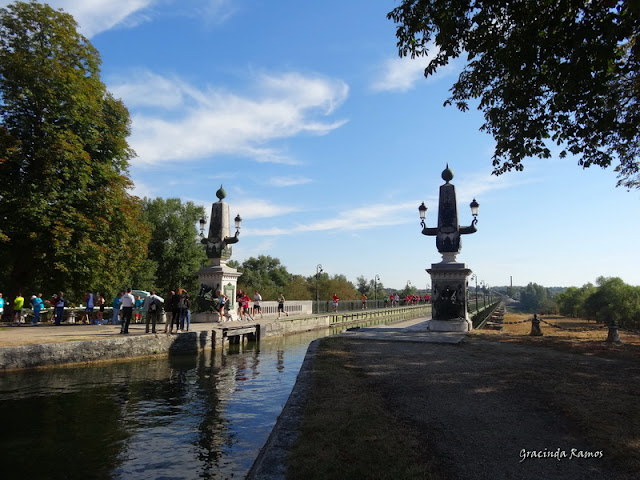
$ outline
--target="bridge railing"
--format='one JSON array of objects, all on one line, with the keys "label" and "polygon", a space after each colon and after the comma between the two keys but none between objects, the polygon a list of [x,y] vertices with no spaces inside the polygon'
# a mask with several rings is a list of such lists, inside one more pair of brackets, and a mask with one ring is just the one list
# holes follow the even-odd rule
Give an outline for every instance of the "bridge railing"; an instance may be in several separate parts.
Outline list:
[{"label": "bridge railing", "polygon": [[[384,299],[369,299],[363,304],[362,300],[339,300],[338,305],[337,312],[350,312],[360,310],[366,310],[389,309],[410,306],[423,306],[428,305],[428,303],[422,302],[416,304],[406,305],[403,299],[396,303],[389,300],[385,306]],[[322,300],[320,301],[313,301],[313,313],[321,314],[334,312],[334,307],[331,300]]]},{"label": "bridge railing", "polygon": [[393,308],[365,309],[367,310],[335,312],[329,316],[331,325],[338,324],[345,324],[367,320],[383,319],[389,317],[415,318],[421,316],[428,316],[431,312],[431,304],[421,304],[419,305],[412,305]]}]

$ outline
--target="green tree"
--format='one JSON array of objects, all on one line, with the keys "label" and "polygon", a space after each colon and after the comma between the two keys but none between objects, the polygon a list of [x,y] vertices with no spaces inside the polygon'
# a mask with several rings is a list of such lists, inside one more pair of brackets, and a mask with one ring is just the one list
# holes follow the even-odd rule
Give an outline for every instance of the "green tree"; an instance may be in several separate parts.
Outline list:
[{"label": "green tree", "polygon": [[239,270],[243,273],[238,282],[238,288],[247,292],[259,291],[264,300],[275,300],[280,291],[285,291],[291,279],[291,276],[284,265],[282,265],[279,259],[271,256],[260,255],[257,258],[251,257],[245,260]]},{"label": "green tree", "polygon": [[132,185],[127,175],[128,163],[133,153],[125,140],[130,132],[130,117],[122,102],[113,98],[100,80],[100,59],[98,53],[88,40],[77,32],[77,24],[70,15],[36,2],[17,2],[0,10],[0,260],[3,266],[0,279],[12,292],[38,290],[49,293],[63,289],[70,298],[79,298],[87,288],[108,285],[116,288],[130,281],[132,270],[145,258],[148,231],[141,219],[140,201],[126,192]]},{"label": "green tree", "polygon": [[594,286],[589,283],[580,288],[572,287],[567,288],[565,291],[558,293],[555,297],[555,301],[558,307],[559,313],[565,316],[572,317],[581,317],[586,316],[585,307],[585,301],[594,291]]},{"label": "green tree", "polygon": [[636,287],[628,285],[621,279],[617,277],[600,277],[595,281],[598,287],[585,301],[585,310],[589,318],[593,318],[600,322],[606,323],[615,322],[621,326],[636,327],[640,324],[640,287]]},{"label": "green tree", "polygon": [[549,309],[549,304],[547,290],[542,286],[535,283],[530,283],[520,291],[520,305],[522,309],[526,311],[537,312]]},{"label": "green tree", "polygon": [[[136,284],[137,288],[148,290],[154,288],[165,295],[174,288],[185,288],[193,297],[198,292],[197,271],[207,263],[206,251],[199,240],[196,224],[204,215],[204,208],[189,202],[183,203],[180,199],[174,198],[165,200],[161,198],[150,199],[144,198],[143,203],[144,218],[151,232],[151,238],[148,245],[148,259],[136,273],[140,284]],[[155,266],[155,272],[151,274]]]},{"label": "green tree", "polygon": [[286,297],[293,300],[315,300],[315,276],[311,277],[313,279],[310,283],[308,279],[301,275],[292,275],[290,280],[285,290]]},{"label": "green tree", "polygon": [[326,282],[321,282],[321,289],[320,300],[330,300],[335,292],[341,300],[359,300],[361,295],[356,288],[353,283],[348,280],[345,275],[340,274],[336,274],[330,277],[327,276]]},{"label": "green tree", "polygon": [[361,295],[364,294],[368,294],[369,292],[370,287],[369,282],[364,276],[358,276],[356,279],[356,288]]},{"label": "green tree", "polygon": [[412,57],[426,56],[433,43],[435,53],[425,68],[425,76],[432,75],[451,60],[466,55],[466,64],[452,88],[445,105],[455,104],[462,112],[468,109],[470,100],[478,100],[478,109],[484,112],[485,122],[480,129],[493,135],[496,145],[493,157],[494,174],[523,169],[523,159],[532,156],[548,159],[551,155],[549,140],[562,147],[560,158],[569,153],[578,156],[580,165],[586,168],[592,165],[607,167],[617,161],[618,185],[639,188],[640,111],[640,3],[636,0],[548,0],[536,1],[405,0],[387,16],[396,23],[399,55]]},{"label": "green tree", "polygon": [[397,293],[402,298],[403,298],[410,295],[417,295],[418,291],[416,287],[412,285],[408,284],[407,284],[404,289]]}]

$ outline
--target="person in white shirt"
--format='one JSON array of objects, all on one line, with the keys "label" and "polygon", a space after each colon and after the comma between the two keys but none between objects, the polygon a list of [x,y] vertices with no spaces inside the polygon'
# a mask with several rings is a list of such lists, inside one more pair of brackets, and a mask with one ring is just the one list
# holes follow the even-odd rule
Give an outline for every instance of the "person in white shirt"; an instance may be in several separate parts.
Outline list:
[{"label": "person in white shirt", "polygon": [[256,316],[256,312],[260,313],[261,318],[263,318],[263,315],[261,309],[261,304],[262,298],[258,291],[256,291],[254,296],[253,299],[254,302],[253,307],[253,314],[254,318]]},{"label": "person in white shirt", "polygon": [[121,334],[129,334],[128,328],[133,314],[133,309],[135,302],[135,300],[132,294],[132,289],[128,288],[126,294],[122,296],[121,301],[122,321]]},{"label": "person in white shirt", "polygon": [[143,311],[146,317],[146,326],[145,333],[149,333],[149,324],[152,323],[152,329],[151,333],[156,334],[156,326],[158,319],[161,314],[162,308],[162,302],[159,297],[155,293],[152,289],[150,292],[150,296],[146,297],[143,304]]}]

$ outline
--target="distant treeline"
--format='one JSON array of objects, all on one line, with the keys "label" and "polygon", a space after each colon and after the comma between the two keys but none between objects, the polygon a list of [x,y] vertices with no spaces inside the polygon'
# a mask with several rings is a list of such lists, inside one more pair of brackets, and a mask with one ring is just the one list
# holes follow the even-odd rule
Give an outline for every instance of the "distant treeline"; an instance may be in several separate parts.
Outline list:
[{"label": "distant treeline", "polygon": [[620,327],[633,328],[640,328],[640,287],[626,284],[623,280],[617,277],[599,277],[596,281],[596,286],[589,283],[580,288],[571,287],[558,294],[555,298],[559,313],[566,316],[586,318],[605,323],[616,322]]},{"label": "distant treeline", "polygon": [[497,287],[494,289],[520,301],[520,309],[524,311],[543,313],[557,313],[569,317],[588,319],[607,324],[613,322],[624,328],[640,328],[640,287],[626,284],[623,280],[617,277],[599,277],[596,281],[596,285],[588,283],[579,288],[575,287],[561,288],[556,287],[550,288],[544,287],[535,283],[530,283],[525,287]]}]

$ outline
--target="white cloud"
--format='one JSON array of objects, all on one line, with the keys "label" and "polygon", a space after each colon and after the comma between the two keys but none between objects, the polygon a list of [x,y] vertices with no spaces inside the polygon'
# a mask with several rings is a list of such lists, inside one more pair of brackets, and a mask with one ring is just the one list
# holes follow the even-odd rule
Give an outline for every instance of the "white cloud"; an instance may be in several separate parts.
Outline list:
[{"label": "white cloud", "polygon": [[293,164],[298,163],[268,144],[272,141],[304,134],[324,135],[344,124],[346,120],[326,120],[329,115],[346,100],[349,88],[343,81],[316,76],[288,73],[277,75],[258,75],[254,80],[253,96],[241,96],[216,87],[197,88],[176,77],[164,77],[150,72],[138,71],[132,76],[133,80],[115,79],[111,91],[133,110],[131,145],[138,155],[137,162],[151,164],[198,159],[227,154],[251,157],[258,161]]},{"label": "white cloud", "polygon": [[377,78],[372,85],[373,91],[381,91],[404,92],[412,89],[417,81],[424,77],[423,73],[425,68],[428,63],[427,59],[420,57],[413,59],[406,57],[402,58],[397,58],[387,59],[381,67]]},{"label": "white cloud", "polygon": [[[430,47],[430,52],[427,56],[411,58],[409,57],[399,57],[386,59],[378,68],[371,86],[372,90],[378,92],[405,92],[414,88],[417,83],[425,80],[424,73],[425,69],[438,51],[436,47]],[[441,79],[454,73],[458,69],[459,60],[453,59],[446,66],[438,68],[438,73],[428,79],[434,81]]]},{"label": "white cloud", "polygon": [[[235,201],[231,207],[231,211],[232,217],[239,213],[243,219],[251,219],[275,217],[300,211],[300,207],[295,207],[288,205],[277,205],[267,200],[259,199],[244,198],[241,200]],[[208,207],[210,210],[210,202]]]},{"label": "white cloud", "polygon": [[407,211],[408,208],[415,207],[415,201],[391,205],[389,204],[379,204],[352,209],[339,212],[336,216],[306,224],[301,224],[288,228],[281,228],[277,227],[266,229],[253,229],[248,232],[253,236],[276,236],[295,233],[323,231],[350,231],[367,229],[372,227],[400,225],[407,223],[410,219],[397,215],[397,211]]},{"label": "white cloud", "polygon": [[304,177],[286,176],[281,176],[277,177],[273,177],[268,180],[268,183],[273,186],[280,187],[284,187],[295,186],[305,184],[312,182],[312,180],[308,178]]},{"label": "white cloud", "polygon": [[[70,14],[74,17],[79,26],[79,31],[88,38],[116,27],[131,28],[148,21],[155,17],[160,15],[192,17],[209,24],[220,24],[226,21],[238,11],[237,6],[229,0],[190,0],[186,3],[181,0],[48,0],[45,2],[55,9],[61,9]],[[15,2],[15,0],[0,0],[0,8]]]},{"label": "white cloud", "polygon": [[91,37],[103,31],[108,30],[117,25],[124,25],[131,26],[143,21],[143,17],[134,20],[133,15],[148,7],[158,0],[48,0],[47,3],[53,8],[57,9],[61,8],[66,12],[74,16],[80,27],[80,32],[87,37]]}]

